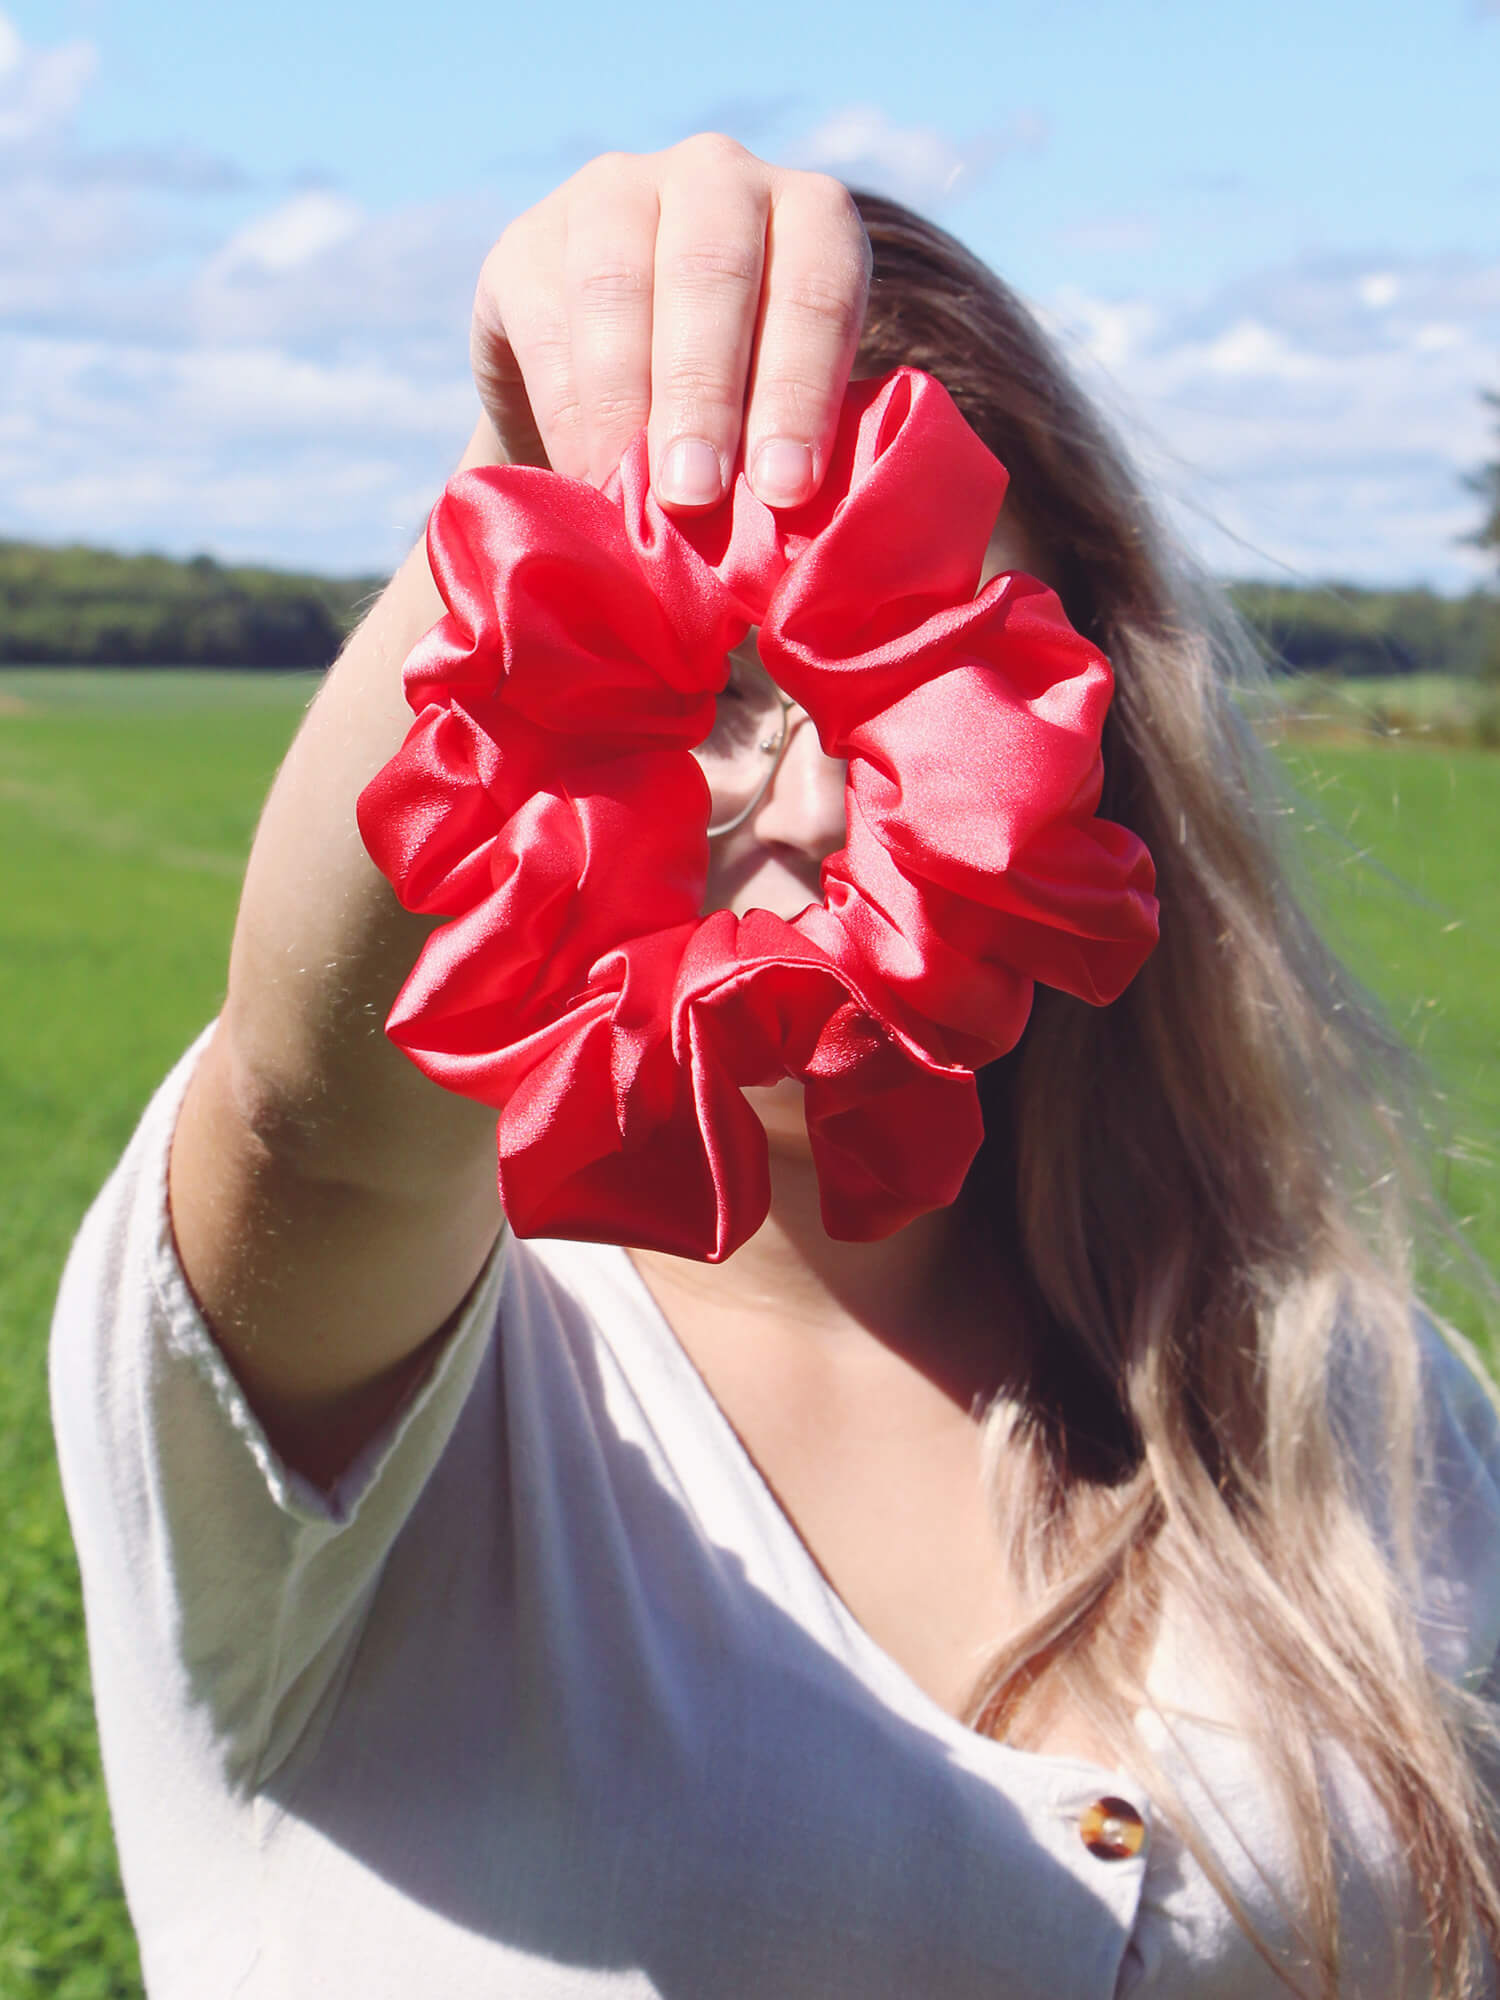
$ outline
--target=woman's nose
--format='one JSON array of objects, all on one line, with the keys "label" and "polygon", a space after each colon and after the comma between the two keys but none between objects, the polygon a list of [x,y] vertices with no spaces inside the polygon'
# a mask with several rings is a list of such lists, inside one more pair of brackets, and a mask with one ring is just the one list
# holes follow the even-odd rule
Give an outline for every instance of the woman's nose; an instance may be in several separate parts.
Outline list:
[{"label": "woman's nose", "polygon": [[774,779],[752,818],[752,830],[760,842],[799,849],[818,863],[842,847],[846,837],[845,787],[846,767],[842,761],[825,755],[809,716],[796,706],[788,714],[788,739]]}]

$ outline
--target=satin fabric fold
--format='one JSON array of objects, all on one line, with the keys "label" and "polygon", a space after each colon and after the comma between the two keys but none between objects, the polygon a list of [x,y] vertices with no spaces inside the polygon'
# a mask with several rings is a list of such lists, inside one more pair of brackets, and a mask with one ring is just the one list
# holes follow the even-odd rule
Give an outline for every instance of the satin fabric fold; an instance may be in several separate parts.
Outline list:
[{"label": "satin fabric fold", "polygon": [[[850,387],[825,483],[807,507],[773,515],[739,477],[722,508],[681,523],[655,505],[642,435],[603,491],[530,467],[471,471],[453,480],[429,522],[428,554],[447,612],[407,660],[405,690],[416,719],[402,748],[361,794],[358,822],[369,851],[408,909],[449,920],[432,933],[387,1022],[389,1035],[433,1079],[496,1108],[500,1197],[517,1234],[583,1237],[720,1260],[760,1227],[770,1199],[766,1137],[742,1090],[789,1076],[800,1080],[828,1233],[872,1240],[955,1198],[983,1134],[973,1072],[1018,1041],[1038,979],[1099,1005],[1123,991],[1158,935],[1152,861],[1134,834],[1097,816],[1111,669],[1036,579],[1012,572],[974,594],[1007,477],[935,381],[907,369]],[[709,733],[729,651],[754,624],[767,670],[811,715],[827,754],[847,759],[847,843],[823,867],[823,900],[789,921],[763,911],[701,915],[707,870],[708,788],[689,750]]]}]

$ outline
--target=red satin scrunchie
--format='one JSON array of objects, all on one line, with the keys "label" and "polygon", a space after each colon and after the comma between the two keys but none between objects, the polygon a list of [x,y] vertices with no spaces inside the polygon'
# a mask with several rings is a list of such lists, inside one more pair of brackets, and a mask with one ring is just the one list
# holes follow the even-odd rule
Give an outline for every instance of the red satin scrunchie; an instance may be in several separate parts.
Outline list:
[{"label": "red satin scrunchie", "polygon": [[[904,369],[849,389],[828,475],[814,501],[775,515],[739,479],[719,510],[688,520],[668,518],[652,499],[644,435],[602,491],[533,467],[490,468],[457,476],[430,518],[428,555],[448,612],[407,660],[405,691],[417,718],[401,750],[361,794],[358,821],[368,849],[408,910],[450,919],[430,936],[391,1013],[387,1031],[427,1075],[496,1109],[500,1195],[515,1233],[613,1241],[719,1261],[757,1230],[770,1202],[767,1139],[743,1087],[799,1078],[829,1235],[872,1240],[955,1198],[983,1134],[973,1071],[1019,1040],[1037,980],[1101,1005],[1122,991],[1157,939],[1151,858],[1135,835],[1095,816],[1111,670],[1036,579],[1013,572],[974,594],[1007,477],[934,380]],[[766,669],[811,715],[827,754],[848,759],[846,846],[823,865],[824,900],[789,921],[763,911],[701,915],[707,869],[708,787],[690,751],[710,730],[728,653],[754,624]]]}]

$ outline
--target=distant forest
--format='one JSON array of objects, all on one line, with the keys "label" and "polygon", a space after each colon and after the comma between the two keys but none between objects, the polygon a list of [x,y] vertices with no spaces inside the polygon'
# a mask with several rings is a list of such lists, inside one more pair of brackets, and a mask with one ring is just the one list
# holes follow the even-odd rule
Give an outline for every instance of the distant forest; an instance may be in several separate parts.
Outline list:
[{"label": "distant forest", "polygon": [[[222,565],[206,555],[180,562],[157,556],[128,556],[82,547],[54,548],[0,540],[0,663],[35,665],[175,666],[322,669],[333,659],[345,635],[381,584],[375,577],[336,579],[270,569]],[[1479,591],[1454,599],[1425,590],[1380,591],[1339,584],[1297,587],[1280,584],[1231,584],[1231,595],[1273,662],[1297,672],[1397,677],[1419,672],[1462,676],[1500,675],[1500,596]]]},{"label": "distant forest", "polygon": [[1262,583],[1231,584],[1230,596],[1260,640],[1269,660],[1295,672],[1319,672],[1341,677],[1396,677],[1417,673],[1475,677],[1500,675],[1500,595],[1476,590],[1456,599],[1419,589],[1386,591],[1339,584],[1299,587]]},{"label": "distant forest", "polygon": [[53,548],[0,540],[0,662],[33,665],[248,667],[271,669],[324,669],[383,579],[332,579],[265,568],[222,565],[206,555],[180,562],[155,555],[127,556],[80,546]]}]

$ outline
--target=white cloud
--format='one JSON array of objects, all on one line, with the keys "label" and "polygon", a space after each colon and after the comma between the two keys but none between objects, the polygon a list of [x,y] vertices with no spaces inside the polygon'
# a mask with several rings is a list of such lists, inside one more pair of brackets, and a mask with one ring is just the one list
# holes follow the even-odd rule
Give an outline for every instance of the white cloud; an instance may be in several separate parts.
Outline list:
[{"label": "white cloud", "polygon": [[95,50],[85,42],[38,49],[27,46],[8,17],[0,13],[0,323],[51,323],[59,329],[154,324],[163,332],[173,310],[173,286],[163,283],[162,266],[201,256],[204,200],[242,189],[244,178],[230,163],[182,148],[91,150],[77,140],[72,115],[96,69]]},{"label": "white cloud", "polygon": [[317,191],[299,195],[243,225],[192,279],[188,303],[192,324],[200,339],[269,339],[327,347],[337,341],[440,339],[459,362],[465,351],[468,311],[479,266],[504,220],[491,202],[475,199],[422,204],[370,215],[341,195]]},{"label": "white cloud", "polygon": [[11,386],[0,404],[0,534],[159,547],[184,554],[206,546],[224,555],[351,571],[391,565],[415,536],[472,419],[472,392],[460,377],[425,379],[396,366],[321,364],[274,348],[168,347],[104,340],[0,335],[0,380]]},{"label": "white cloud", "polygon": [[880,185],[911,201],[939,200],[951,194],[964,174],[964,154],[950,139],[930,127],[897,127],[883,110],[869,106],[851,106],[833,113],[809,133],[799,149],[803,165],[834,173],[848,182]]},{"label": "white cloud", "polygon": [[357,203],[333,191],[314,188],[297,194],[268,212],[258,216],[234,232],[208,265],[209,275],[281,273],[302,268],[357,233],[365,217]]},{"label": "white cloud", "polygon": [[1391,305],[1400,294],[1400,281],[1394,273],[1388,272],[1369,273],[1359,280],[1356,288],[1359,297],[1366,306],[1376,310]]},{"label": "white cloud", "polygon": [[1043,144],[1047,126],[1037,113],[1021,112],[1006,127],[961,144],[932,126],[898,126],[883,109],[870,105],[853,105],[834,110],[789,150],[788,164],[830,172],[850,185],[877,189],[916,206],[935,206],[973,188],[1003,154]]},{"label": "white cloud", "polygon": [[389,438],[406,435],[429,438],[436,446],[462,444],[473,421],[473,395],[463,380],[421,381],[397,367],[370,360],[329,364],[293,355],[278,347],[221,347],[197,349],[175,358],[161,390],[169,414],[199,435],[210,432],[228,441],[252,434],[262,439],[277,431],[301,440]]},{"label": "white cloud", "polygon": [[1144,300],[1107,300],[1070,288],[1049,304],[1037,304],[1037,315],[1053,334],[1067,339],[1102,371],[1122,376],[1128,369],[1134,355],[1147,350],[1156,332],[1159,316],[1155,306]]},{"label": "white cloud", "polygon": [[12,148],[51,135],[68,120],[96,70],[97,54],[94,44],[78,40],[42,50],[29,48],[8,16],[0,12],[0,147]]},{"label": "white cloud", "polygon": [[1298,350],[1280,331],[1254,319],[1241,319],[1199,349],[1195,358],[1197,364],[1214,375],[1284,382],[1315,380],[1327,372],[1328,364],[1322,357]]},{"label": "white cloud", "polygon": [[355,570],[394,563],[413,536],[467,435],[475,407],[466,354],[468,309],[478,264],[505,218],[481,198],[370,214],[338,189],[315,187],[260,198],[234,163],[173,147],[93,153],[76,138],[71,115],[94,69],[91,48],[31,49],[0,13],[0,533],[234,555]]},{"label": "white cloud", "polygon": [[81,289],[94,286],[105,272],[115,282],[119,263],[139,259],[156,233],[152,220],[137,210],[126,193],[105,188],[86,198],[38,175],[28,174],[0,190],[0,312],[6,316],[59,310],[70,316],[79,307]]},{"label": "white cloud", "polygon": [[1214,297],[1176,307],[1069,294],[1051,302],[1049,319],[1064,331],[1087,377],[1141,451],[1189,537],[1215,567],[1237,574],[1268,573],[1281,564],[1298,574],[1380,582],[1424,579],[1459,588],[1480,580],[1484,564],[1458,540],[1474,523],[1475,503],[1462,489],[1460,476],[1494,449],[1477,390],[1500,374],[1500,264],[1450,258],[1405,260],[1382,272],[1377,300],[1344,265],[1309,263],[1261,274]]}]

